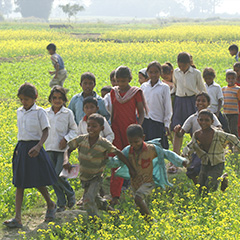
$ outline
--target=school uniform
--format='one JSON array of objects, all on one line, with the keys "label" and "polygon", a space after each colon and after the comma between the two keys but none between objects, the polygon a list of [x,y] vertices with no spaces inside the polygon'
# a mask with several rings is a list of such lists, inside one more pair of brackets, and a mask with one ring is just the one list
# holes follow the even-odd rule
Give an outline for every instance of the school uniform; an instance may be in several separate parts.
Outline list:
[{"label": "school uniform", "polygon": [[171,100],[170,89],[168,85],[164,83],[160,80],[153,86],[151,84],[151,80],[147,81],[141,85],[148,109],[148,113],[145,116],[144,121],[142,126],[144,130],[146,140],[151,140],[157,138],[161,138],[161,143],[164,149],[168,149],[169,145],[168,146],[168,141],[165,130],[165,126],[169,128],[172,115],[172,105]]},{"label": "school uniform", "polygon": [[[104,138],[105,138],[112,143],[114,139],[114,134],[109,124],[105,118],[104,119],[104,127],[103,131],[100,132],[100,136]],[[78,135],[88,134],[87,127],[87,118],[86,114],[80,122],[79,121],[78,130]]]},{"label": "school uniform", "polygon": [[171,129],[173,130],[174,127],[179,124],[182,126],[184,122],[190,115],[195,113],[196,111],[195,103],[197,94],[204,91],[206,92],[206,90],[200,71],[190,66],[186,73],[183,72],[178,68],[174,70],[173,79],[173,81],[175,85],[176,90],[176,94],[174,102],[173,116],[172,118]]},{"label": "school uniform", "polygon": [[49,128],[50,126],[46,113],[42,108],[34,104],[29,110],[25,110],[22,106],[17,111],[18,140],[17,146],[14,151],[12,163],[13,163],[13,182],[14,186],[21,188],[25,188],[40,187],[50,185],[52,185],[56,182],[57,178],[56,174],[48,155],[42,147],[37,157],[30,157],[28,154],[29,150],[33,147],[38,143],[42,136],[42,132],[45,128]]},{"label": "school uniform", "polygon": [[[51,107],[46,110],[47,115],[50,122],[51,127],[49,131],[49,136],[45,143],[45,147],[55,169],[57,175],[58,177],[63,168],[64,154],[67,148],[61,149],[59,147],[60,142],[64,137],[67,142],[76,137],[77,137],[77,126],[74,120],[73,114],[71,110],[66,108],[64,106],[55,114]],[[73,198],[75,199],[75,195],[74,191],[67,180],[67,179],[60,177],[59,176],[57,182],[53,186],[55,192],[57,197],[57,204],[60,208],[66,206],[66,201],[65,194],[69,200]]]}]

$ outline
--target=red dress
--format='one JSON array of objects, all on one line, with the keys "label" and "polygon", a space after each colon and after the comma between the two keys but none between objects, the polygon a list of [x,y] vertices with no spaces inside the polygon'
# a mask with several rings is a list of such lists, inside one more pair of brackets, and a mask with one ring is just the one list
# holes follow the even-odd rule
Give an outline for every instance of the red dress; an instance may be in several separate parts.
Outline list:
[{"label": "red dress", "polygon": [[[139,91],[128,101],[124,103],[120,103],[116,98],[115,91],[111,90],[110,94],[111,98],[113,112],[112,123],[112,129],[115,135],[115,139],[114,139],[113,143],[117,148],[121,150],[128,145],[129,145],[128,142],[126,132],[127,128],[130,124],[134,124],[137,123],[137,115],[136,117],[137,103],[139,102],[143,102],[143,97],[141,89],[139,89]],[[116,169],[112,169],[112,172],[110,184],[110,190],[112,197],[120,197],[122,185],[124,180],[123,178],[113,176]],[[122,97],[127,93],[120,93],[121,97]]]}]

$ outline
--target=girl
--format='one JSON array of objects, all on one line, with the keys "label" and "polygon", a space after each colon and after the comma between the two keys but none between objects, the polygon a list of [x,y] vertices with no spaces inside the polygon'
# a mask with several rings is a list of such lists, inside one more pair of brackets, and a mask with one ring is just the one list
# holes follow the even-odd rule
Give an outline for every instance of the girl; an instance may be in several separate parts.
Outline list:
[{"label": "girl", "polygon": [[[144,118],[144,108],[146,108],[144,98],[141,89],[136,87],[131,87],[129,84],[132,78],[131,70],[127,67],[121,66],[116,69],[115,76],[117,81],[117,85],[110,91],[112,106],[112,115],[111,121],[112,125],[112,129],[115,135],[113,143],[118,149],[122,149],[128,145],[128,141],[126,133],[127,128],[130,124],[137,123],[136,110],[138,111],[138,123],[142,125]],[[123,179],[118,177],[114,177],[115,169],[112,169],[112,174],[110,184],[110,190],[112,197],[112,205],[115,205],[117,203],[121,193],[121,188],[123,183]]]},{"label": "girl", "polygon": [[165,84],[169,85],[171,94],[171,96],[173,92],[174,94],[174,90],[173,75],[173,65],[169,62],[164,63],[161,67],[162,71],[161,72],[162,82],[167,83]]},{"label": "girl", "polygon": [[146,141],[156,138],[161,138],[161,145],[167,150],[169,146],[167,137],[169,134],[169,127],[171,119],[172,113],[172,107],[171,102],[170,89],[168,85],[162,82],[159,78],[161,74],[161,66],[159,62],[153,61],[148,65],[147,70],[148,75],[150,79],[148,82],[142,84],[141,89],[143,90],[144,96],[146,99],[146,103],[148,107],[148,115],[147,113],[144,119],[143,126]]},{"label": "girl", "polygon": [[[197,120],[199,112],[204,109],[207,109],[210,104],[210,97],[207,93],[203,92],[196,96],[196,102],[197,112],[193,114],[184,122],[183,126],[179,125],[175,126],[174,131],[176,135],[175,141],[183,142],[181,140],[183,137],[185,133],[190,133],[191,137],[193,133],[201,128]],[[187,173],[186,173],[189,178],[192,179],[195,184],[197,184],[197,177],[199,174],[201,165],[201,161],[194,152],[192,156],[192,159],[191,164],[187,169]],[[215,114],[213,114],[213,125],[221,128],[221,124]]]},{"label": "girl", "polygon": [[[52,89],[48,99],[52,106],[46,110],[50,123],[51,127],[49,133],[48,139],[47,139],[45,144],[46,150],[51,160],[56,172],[58,177],[63,168],[63,163],[64,153],[67,147],[67,142],[76,137],[77,137],[77,126],[74,120],[73,114],[71,110],[64,107],[67,101],[66,92],[64,88],[60,86],[54,86]],[[75,195],[74,191],[67,180],[59,176],[57,182],[53,186],[55,192],[57,197],[58,212],[64,211],[66,209],[66,205],[70,208],[74,207],[75,201]],[[68,205],[66,201],[67,196]]]},{"label": "girl", "polygon": [[46,186],[54,184],[56,182],[57,178],[55,171],[47,154],[43,148],[43,144],[46,140],[48,136],[49,122],[45,111],[36,105],[37,93],[36,87],[29,83],[24,83],[18,90],[18,96],[23,106],[17,110],[18,140],[17,146],[14,151],[12,163],[13,163],[13,183],[16,188],[16,202],[15,206],[16,212],[15,218],[5,221],[4,225],[11,228],[18,228],[22,227],[21,216],[21,207],[25,188],[31,188],[36,187],[44,197],[47,203],[47,209],[45,221],[50,221],[55,218],[56,204],[51,200]]},{"label": "girl", "polygon": [[138,79],[139,77],[138,81],[140,84],[141,86],[145,81],[146,83],[149,79],[147,72],[147,68],[144,68],[140,70],[138,74]]}]

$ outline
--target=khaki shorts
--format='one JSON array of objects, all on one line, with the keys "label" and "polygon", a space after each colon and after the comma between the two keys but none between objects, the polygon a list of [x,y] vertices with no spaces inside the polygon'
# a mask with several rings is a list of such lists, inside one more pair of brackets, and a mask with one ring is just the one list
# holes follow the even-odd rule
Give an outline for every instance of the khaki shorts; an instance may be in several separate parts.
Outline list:
[{"label": "khaki shorts", "polygon": [[63,84],[65,80],[67,77],[67,71],[64,69],[63,69],[59,71],[57,77],[55,77],[50,81],[49,85],[51,88],[56,85],[63,86]]},{"label": "khaki shorts", "polygon": [[145,183],[141,185],[137,190],[133,189],[134,195],[137,196],[141,197],[143,199],[147,196],[151,194],[153,189],[154,189],[154,184],[152,183]]}]

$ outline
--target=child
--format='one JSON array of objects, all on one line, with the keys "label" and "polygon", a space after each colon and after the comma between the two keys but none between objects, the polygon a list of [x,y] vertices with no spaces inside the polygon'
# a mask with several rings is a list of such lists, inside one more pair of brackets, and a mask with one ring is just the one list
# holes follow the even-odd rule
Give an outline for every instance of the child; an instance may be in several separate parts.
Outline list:
[{"label": "child", "polygon": [[[111,114],[112,109],[112,105],[111,100],[110,93],[107,93],[104,97],[104,99],[105,105],[109,113]],[[110,79],[112,87],[113,87],[117,86],[117,82],[115,76],[115,70],[113,70],[110,74]]]},{"label": "child", "polygon": [[14,151],[12,162],[13,164],[13,183],[16,188],[16,202],[15,207],[16,213],[15,218],[5,221],[3,224],[11,228],[22,228],[21,215],[21,209],[23,198],[25,188],[31,188],[36,187],[44,197],[47,203],[47,210],[45,218],[45,221],[50,221],[55,218],[56,204],[51,200],[46,186],[54,184],[57,180],[56,174],[49,158],[47,154],[43,148],[43,144],[48,136],[49,122],[45,111],[36,105],[37,93],[36,87],[29,83],[22,84],[18,91],[18,96],[23,106],[17,110],[18,139],[18,143]]},{"label": "child", "polygon": [[111,92],[112,88],[111,86],[104,86],[101,90],[101,96],[103,99],[106,95],[107,94]]},{"label": "child", "polygon": [[[234,65],[234,70],[237,74],[236,85],[239,86],[240,86],[240,62],[236,62]],[[238,136],[240,139],[240,102],[238,102],[239,109],[238,124]]]},{"label": "child", "polygon": [[53,65],[55,69],[55,71],[50,71],[48,72],[52,75],[54,75],[53,79],[50,81],[49,85],[51,88],[56,85],[64,86],[62,85],[67,77],[67,72],[64,67],[64,63],[62,57],[56,53],[56,45],[52,43],[48,45],[47,48],[48,51],[51,56],[51,60]]},{"label": "child", "polygon": [[231,56],[234,56],[235,54],[235,59],[237,62],[239,58],[239,54],[238,47],[236,44],[231,44],[233,45],[230,45],[228,49]]},{"label": "child", "polygon": [[205,82],[205,86],[209,95],[211,100],[208,109],[217,116],[223,127],[223,130],[226,131],[228,130],[228,125],[226,120],[223,116],[221,112],[221,109],[223,105],[223,95],[222,91],[221,86],[214,81],[214,80],[216,76],[214,69],[210,68],[205,68],[203,72],[203,77]]},{"label": "child", "polygon": [[174,85],[172,77],[173,79],[173,65],[169,62],[164,63],[161,67],[161,76],[163,80],[161,81],[165,83],[170,87],[170,91],[171,95],[174,94]]},{"label": "child", "polygon": [[146,83],[149,79],[147,72],[147,68],[144,68],[140,70],[138,74],[138,79],[139,77],[138,81],[140,84],[141,86],[145,81]]},{"label": "child", "polygon": [[104,127],[104,119],[101,115],[97,114],[93,114],[87,118],[87,125],[88,134],[78,136],[78,137],[68,142],[69,150],[65,152],[65,163],[64,167],[67,169],[71,169],[71,165],[68,163],[69,157],[69,153],[78,147],[79,152],[80,172],[80,178],[82,185],[84,189],[83,202],[83,206],[86,210],[89,216],[93,217],[98,216],[98,212],[97,207],[103,210],[113,210],[107,203],[99,194],[99,190],[101,186],[102,182],[102,174],[105,168],[107,161],[107,157],[108,153],[113,153],[117,155],[121,161],[123,161],[130,169],[131,175],[135,174],[135,172],[132,168],[123,154],[114,146],[107,140],[99,136]]},{"label": "child", "polygon": [[[48,99],[52,106],[46,110],[51,127],[49,133],[49,135],[45,143],[45,147],[55,169],[57,176],[62,172],[63,166],[64,153],[66,150],[68,140],[69,141],[77,136],[77,128],[72,111],[64,106],[67,101],[66,92],[64,88],[59,86],[54,86],[52,89]],[[55,192],[57,197],[57,203],[58,207],[57,211],[60,212],[65,211],[67,204],[70,209],[74,206],[75,202],[75,194],[67,179],[58,176],[58,180],[53,186]],[[66,201],[67,196],[68,205]]]},{"label": "child", "polygon": [[[198,119],[199,112],[204,109],[207,109],[210,104],[210,98],[208,94],[204,92],[200,93],[196,96],[196,102],[197,112],[189,117],[184,123],[182,127],[179,125],[175,126],[174,131],[176,135],[175,141],[178,141],[182,142],[181,137],[182,139],[185,133],[190,133],[191,137],[193,133],[201,128],[199,124],[197,119]],[[197,184],[197,176],[199,175],[201,164],[201,160],[199,159],[195,153],[191,156],[192,159],[191,164],[187,169],[187,173],[186,173],[189,178],[192,179],[195,184]],[[221,124],[215,115],[213,113],[213,126],[221,128]]]},{"label": "child", "polygon": [[156,138],[161,138],[161,145],[167,150],[169,146],[167,137],[169,134],[169,127],[171,119],[172,113],[172,106],[171,102],[170,89],[168,85],[162,82],[159,78],[161,74],[161,66],[159,62],[153,61],[148,65],[147,70],[148,75],[150,79],[147,83],[142,84],[141,88],[145,97],[148,108],[148,114],[146,114],[144,120],[143,125],[144,132],[146,136],[146,140],[150,140]]},{"label": "child", "polygon": [[[128,145],[128,142],[126,132],[128,126],[133,123],[137,123],[136,110],[139,116],[138,120],[139,124],[142,124],[144,119],[144,108],[145,104],[143,94],[141,89],[136,87],[131,87],[129,84],[132,78],[131,70],[125,66],[121,66],[116,69],[115,75],[117,82],[118,86],[114,87],[110,93],[111,97],[112,107],[111,121],[112,125],[112,129],[115,135],[115,138],[113,142],[114,145],[121,150]],[[118,177],[113,176],[116,169],[112,169],[112,172],[110,184],[110,191],[112,196],[112,200],[111,204],[114,205],[117,203],[121,193],[121,188],[123,183],[123,179]]]},{"label": "child", "polygon": [[[176,91],[176,97],[175,95],[173,114],[171,128],[173,130],[175,126],[179,124],[182,126],[185,121],[188,117],[196,112],[195,104],[196,96],[199,92],[206,91],[203,80],[201,76],[201,72],[191,66],[189,53],[182,52],[178,54],[177,60],[179,68],[174,70],[173,79]],[[180,150],[181,143],[177,144],[175,140],[175,134],[174,136],[173,147],[173,151],[179,154]],[[169,173],[172,172],[172,173],[176,172],[176,168],[172,167],[169,169]]]},{"label": "child", "polygon": [[83,92],[77,94],[72,98],[68,107],[72,110],[75,118],[75,121],[78,125],[79,123],[85,115],[84,111],[83,110],[83,102],[86,97],[92,96],[96,98],[98,102],[99,111],[98,112],[108,120],[110,117],[110,115],[107,110],[105,106],[104,100],[99,96],[93,90],[96,84],[96,80],[94,74],[89,72],[86,72],[81,75],[80,87],[81,85]]},{"label": "child", "polygon": [[[151,214],[145,201],[146,197],[151,194],[154,187],[154,182],[156,178],[153,181],[153,159],[158,157],[161,164],[157,165],[158,170],[163,170],[159,176],[162,180],[158,179],[163,185],[160,186],[165,187],[165,184],[170,185],[168,182],[166,172],[164,161],[164,158],[174,162],[180,166],[185,166],[186,168],[187,163],[186,159],[182,158],[176,154],[170,151],[160,148],[155,145],[144,142],[145,136],[143,132],[143,128],[137,124],[131,124],[127,130],[127,135],[130,146],[128,146],[123,150],[124,154],[128,159],[129,164],[133,167],[137,174],[134,178],[131,176],[131,185],[134,192],[134,199],[136,204],[140,209],[140,213],[145,216],[147,220],[150,215]],[[162,178],[165,180],[163,182]]]},{"label": "child", "polygon": [[[86,115],[84,117],[79,123],[78,128],[78,134],[80,135],[87,134],[87,121],[89,116],[94,113],[97,113],[98,109],[98,102],[96,98],[92,97],[88,97],[84,99],[83,104],[83,110]],[[112,143],[114,139],[114,134],[110,126],[104,117],[104,127],[103,131],[100,132],[100,136],[104,138],[105,138]]]},{"label": "child", "polygon": [[[201,129],[194,133],[191,141],[188,145],[188,153],[195,151],[198,156],[201,160],[201,168],[198,181],[200,185],[200,192],[206,193],[202,187],[206,187],[206,192],[212,191],[216,191],[219,183],[219,179],[222,175],[224,167],[225,158],[224,149],[227,143],[229,142],[238,148],[238,151],[240,151],[240,143],[234,135],[223,132],[216,129],[212,128],[213,120],[213,114],[209,110],[203,109],[205,110],[200,111],[198,117],[198,121]],[[225,181],[226,177],[222,180]]]},{"label": "child", "polygon": [[230,133],[236,135],[234,136],[238,137],[238,120],[239,110],[238,103],[240,100],[240,87],[236,85],[236,81],[237,75],[235,71],[230,70],[226,72],[226,81],[228,82],[228,86],[222,88],[224,98],[224,102],[223,109],[228,121]]}]

